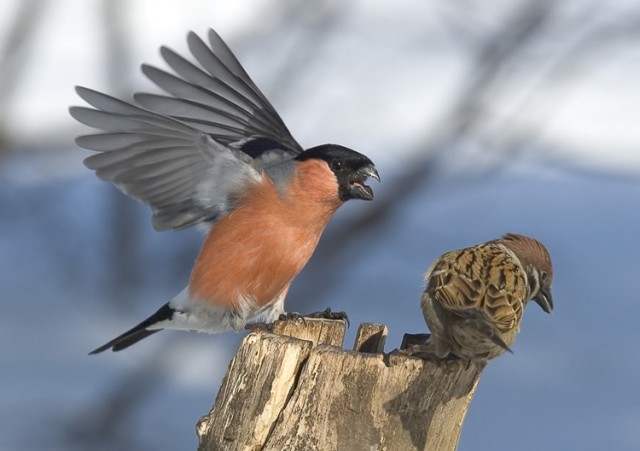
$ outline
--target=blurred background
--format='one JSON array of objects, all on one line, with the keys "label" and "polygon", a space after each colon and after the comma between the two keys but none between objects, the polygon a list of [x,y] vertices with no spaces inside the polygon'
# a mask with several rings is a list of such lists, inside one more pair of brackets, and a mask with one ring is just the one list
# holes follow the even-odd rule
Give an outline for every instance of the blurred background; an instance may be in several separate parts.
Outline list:
[{"label": "blurred background", "polygon": [[295,282],[286,302],[289,311],[309,312],[328,307],[349,312],[352,325],[345,345],[350,346],[359,322],[383,322],[390,328],[387,351],[399,346],[402,334],[426,331],[418,305],[424,270],[443,252],[496,238],[507,231],[532,235],[546,244],[554,260],[554,314],[547,316],[534,304],[528,309],[514,351],[488,364],[464,425],[459,450],[640,450],[640,367],[639,298],[633,282],[640,269],[640,151],[640,3],[630,0],[486,0],[406,0],[238,1],[5,0],[0,11],[0,450],[184,450],[196,448],[195,423],[210,409],[227,366],[244,334],[204,335],[165,331],[122,353],[88,357],[86,353],[143,319],[185,287],[203,235],[196,230],[156,233],[150,225],[150,212],[96,177],[81,164],[88,153],[74,146],[74,137],[89,130],[69,118],[67,106],[81,103],[72,88],[80,84],[127,98],[136,90],[155,90],[137,69],[143,61],[163,66],[157,48],[164,44],[185,53],[188,29],[204,35],[209,26],[220,32],[304,148],[327,142],[340,143],[371,156],[382,175],[374,203],[352,202],[341,209],[329,226],[312,261]]}]

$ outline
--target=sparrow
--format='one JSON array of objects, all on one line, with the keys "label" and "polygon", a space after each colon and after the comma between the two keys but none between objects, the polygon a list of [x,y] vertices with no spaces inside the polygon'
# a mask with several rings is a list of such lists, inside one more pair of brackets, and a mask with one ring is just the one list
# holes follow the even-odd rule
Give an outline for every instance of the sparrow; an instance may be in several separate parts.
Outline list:
[{"label": "sparrow", "polygon": [[546,313],[551,313],[553,309],[551,290],[553,275],[551,258],[546,248],[537,240],[521,235],[510,233],[499,239],[463,249],[445,253],[434,262],[425,274],[426,287],[421,298],[421,308],[431,334],[424,350],[434,354],[439,358],[446,358],[450,353],[459,358],[482,364],[510,350],[519,330],[524,310],[529,300],[534,300]]},{"label": "sparrow", "polygon": [[102,132],[77,137],[76,144],[97,153],[85,159],[84,164],[101,179],[112,182],[121,192],[151,207],[153,225],[156,230],[181,229],[202,223],[210,227],[194,266],[187,287],[142,322],[90,353],[122,350],[163,329],[180,329],[214,333],[243,329],[250,322],[272,322],[284,314],[284,301],[291,283],[309,260],[325,227],[337,209],[349,199],[373,200],[373,191],[365,182],[370,178],[381,180],[374,164],[366,155],[336,144],[324,144],[304,150],[295,140],[273,107],[247,74],[232,52],[215,31],[208,30],[209,46],[193,32],[188,33],[187,41],[194,63],[166,47],[161,47],[161,55],[175,74],[149,65],[142,65],[142,72],[168,95],[136,93],[133,104],[84,87],[75,88],[80,97],[93,107],[70,107],[70,114],[77,120]]}]

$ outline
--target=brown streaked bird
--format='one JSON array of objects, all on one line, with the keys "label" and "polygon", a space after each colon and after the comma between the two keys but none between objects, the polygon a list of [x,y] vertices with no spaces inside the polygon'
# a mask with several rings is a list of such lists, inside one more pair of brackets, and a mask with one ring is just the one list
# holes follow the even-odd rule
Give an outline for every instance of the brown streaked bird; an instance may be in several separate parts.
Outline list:
[{"label": "brown streaked bird", "polygon": [[431,334],[425,350],[441,358],[447,357],[450,353],[462,359],[482,363],[509,351],[519,330],[524,310],[529,300],[534,300],[546,313],[551,313],[553,306],[551,287],[553,276],[551,259],[545,247],[538,240],[517,234],[506,234],[502,238],[468,248],[445,253],[434,262],[425,275],[426,287],[421,299],[421,307]]},{"label": "brown streaked bird", "polygon": [[134,95],[135,105],[86,88],[77,87],[78,95],[95,108],[72,107],[69,112],[77,120],[103,132],[76,138],[77,145],[98,153],[85,159],[85,165],[126,194],[150,206],[153,212],[153,225],[157,230],[182,229],[197,224],[211,225],[210,230],[196,261],[187,287],[148,318],[91,353],[99,353],[108,349],[119,351],[162,329],[185,329],[212,333],[243,329],[248,322],[276,320],[284,313],[284,302],[289,286],[310,258],[327,223],[342,204],[351,199],[373,200],[373,190],[365,184],[368,178],[380,179],[370,158],[343,146],[327,144],[305,150],[296,142],[275,110],[246,73],[231,51],[214,31],[209,30],[209,46],[193,32],[188,34],[189,49],[196,61],[192,62],[163,46],[160,53],[175,74],[147,65],[142,65],[142,71],[169,95],[138,93]]}]

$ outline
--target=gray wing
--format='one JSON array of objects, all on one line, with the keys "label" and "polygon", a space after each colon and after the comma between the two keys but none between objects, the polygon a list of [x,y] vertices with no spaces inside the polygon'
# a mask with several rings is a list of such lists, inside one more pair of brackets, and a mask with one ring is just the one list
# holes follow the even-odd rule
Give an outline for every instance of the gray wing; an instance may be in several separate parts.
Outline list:
[{"label": "gray wing", "polygon": [[288,153],[292,157],[302,152],[302,148],[294,139],[273,107],[253,82],[228,47],[213,30],[209,30],[209,48],[193,31],[188,34],[187,40],[190,51],[199,65],[192,63],[166,47],[161,47],[161,54],[177,76],[149,65],[143,65],[142,70],[155,84],[170,95],[139,93],[134,96],[137,103],[154,112],[175,118],[210,135],[214,139],[225,144],[232,144],[259,160],[263,153],[276,149]]},{"label": "gray wing", "polygon": [[262,175],[254,160],[247,154],[219,143],[200,131],[169,117],[163,116],[95,91],[78,87],[77,92],[83,99],[96,108],[72,107],[69,112],[76,119],[85,124],[106,131],[100,134],[80,136],[76,140],[78,146],[100,152],[85,159],[85,166],[94,170],[101,179],[113,182],[118,189],[153,208],[153,226],[159,230],[184,228],[202,222],[213,222],[229,212],[251,183],[260,183]]},{"label": "gray wing", "polygon": [[138,93],[134,98],[141,108],[87,88],[77,88],[78,95],[97,109],[78,107],[70,108],[71,115],[81,122],[105,132],[76,139],[77,145],[100,153],[85,159],[85,165],[96,172],[100,178],[113,182],[120,190],[150,206],[153,211],[153,225],[158,230],[184,228],[202,222],[214,222],[231,211],[250,183],[261,180],[261,169],[277,173],[281,164],[303,151],[272,106],[249,77],[228,47],[214,31],[209,30],[210,48],[192,31],[188,36],[189,48],[198,64],[192,63],[164,46],[161,50],[162,56],[177,75],[146,65],[141,68],[151,80],[170,95]]}]

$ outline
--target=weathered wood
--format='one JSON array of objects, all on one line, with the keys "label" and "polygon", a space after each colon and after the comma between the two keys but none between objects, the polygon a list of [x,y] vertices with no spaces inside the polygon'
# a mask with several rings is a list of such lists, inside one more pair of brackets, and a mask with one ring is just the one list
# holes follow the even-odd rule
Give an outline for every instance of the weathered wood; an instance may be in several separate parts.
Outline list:
[{"label": "weathered wood", "polygon": [[[431,361],[408,356],[396,351],[389,354],[347,351],[332,345],[322,344],[325,339],[335,344],[334,332],[325,333],[336,328],[335,321],[317,320],[322,324],[313,324],[308,320],[274,325],[273,331],[286,331],[289,336],[280,336],[265,332],[251,333],[243,341],[238,353],[232,362],[211,412],[199,422],[197,430],[200,441],[199,450],[278,450],[354,450],[455,450],[465,415],[479,379],[481,369],[462,361]],[[355,346],[358,350],[381,349],[387,327],[379,325],[362,325]]]},{"label": "weathered wood", "polygon": [[[277,321],[264,327],[265,331],[249,334],[243,341],[237,354],[232,361],[224,379],[213,409],[210,414],[202,417],[197,426],[197,432],[200,438],[200,449],[214,450],[239,449],[260,449],[277,417],[284,406],[300,372],[300,368],[306,361],[312,348],[319,343],[342,347],[345,333],[345,321],[332,321],[308,318],[292,321]],[[222,409],[234,415],[218,415],[213,413]],[[220,435],[209,431],[223,431]],[[249,393],[256,395],[247,399]]]},{"label": "weathered wood", "polygon": [[424,345],[427,341],[431,334],[404,334],[400,348],[401,350],[405,350],[417,345]]},{"label": "weathered wood", "polygon": [[384,351],[384,347],[388,333],[386,326],[381,324],[363,323],[359,327],[356,336],[355,343],[353,349],[354,351],[366,353],[381,353]]},{"label": "weathered wood", "polygon": [[271,329],[273,334],[294,337],[303,340],[307,340],[312,342],[314,347],[321,343],[334,346],[342,347],[344,340],[346,326],[345,321],[339,320],[329,320],[310,318],[274,322]]},{"label": "weathered wood", "polygon": [[251,333],[243,341],[239,351],[232,361],[216,400],[215,406],[209,415],[201,418],[196,429],[200,438],[200,449],[213,450],[238,449],[260,449],[268,437],[271,428],[279,413],[285,406],[289,396],[294,387],[302,365],[309,356],[312,346],[311,342],[271,334]]}]

